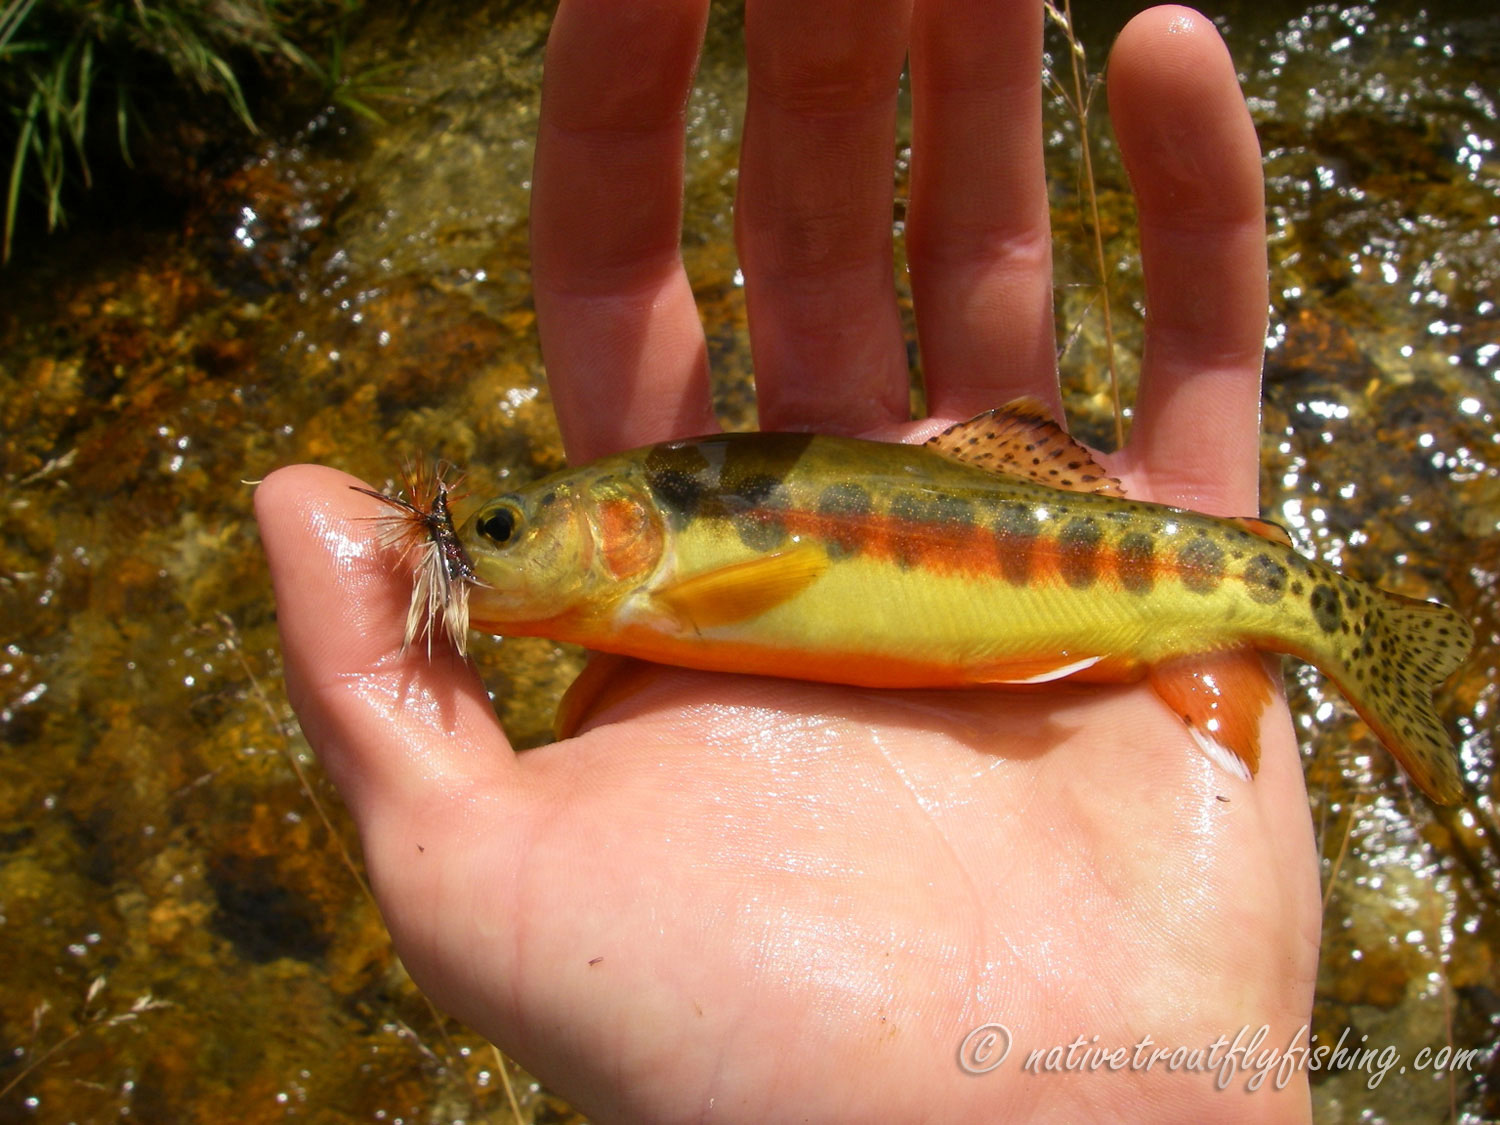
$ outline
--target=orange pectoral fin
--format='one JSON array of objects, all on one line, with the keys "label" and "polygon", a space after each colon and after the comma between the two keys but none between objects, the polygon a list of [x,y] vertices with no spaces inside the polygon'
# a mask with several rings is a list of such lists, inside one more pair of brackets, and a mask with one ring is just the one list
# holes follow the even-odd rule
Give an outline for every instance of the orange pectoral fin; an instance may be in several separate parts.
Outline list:
[{"label": "orange pectoral fin", "polygon": [[652,601],[683,626],[699,630],[749,620],[789,600],[800,593],[825,572],[829,564],[827,553],[815,544],[805,544],[699,573],[672,583],[652,595]]},{"label": "orange pectoral fin", "polygon": [[1261,716],[1274,691],[1260,654],[1252,648],[1238,648],[1223,652],[1183,657],[1152,666],[1147,673],[1151,685],[1160,698],[1183,719],[1198,746],[1214,762],[1229,773],[1248,781],[1257,771],[1260,757],[1259,732]]}]

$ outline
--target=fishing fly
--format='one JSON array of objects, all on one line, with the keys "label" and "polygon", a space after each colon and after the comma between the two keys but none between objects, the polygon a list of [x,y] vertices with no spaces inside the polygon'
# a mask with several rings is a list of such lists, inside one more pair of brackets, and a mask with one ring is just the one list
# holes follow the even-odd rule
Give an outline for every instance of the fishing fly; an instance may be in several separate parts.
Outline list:
[{"label": "fishing fly", "polygon": [[461,473],[445,461],[437,464],[409,463],[403,467],[403,490],[395,496],[359,486],[350,487],[397,510],[393,513],[372,518],[380,527],[378,543],[384,549],[396,552],[401,563],[410,566],[413,576],[413,590],[404,630],[403,652],[423,633],[430,658],[433,630],[439,626],[460,654],[465,654],[469,622],[468,607],[469,588],[478,579],[454,532],[449,501],[460,496]]}]

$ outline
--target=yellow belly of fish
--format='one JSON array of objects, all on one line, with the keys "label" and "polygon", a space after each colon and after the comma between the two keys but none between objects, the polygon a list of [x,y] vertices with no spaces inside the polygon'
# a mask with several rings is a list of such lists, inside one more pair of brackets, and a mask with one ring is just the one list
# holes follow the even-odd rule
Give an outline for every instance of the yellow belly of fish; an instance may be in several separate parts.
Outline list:
[{"label": "yellow belly of fish", "polygon": [[1102,587],[1083,591],[1058,583],[1017,585],[897,567],[887,561],[852,558],[833,562],[806,590],[747,619],[725,623],[703,623],[690,614],[665,613],[649,587],[626,599],[598,635],[574,638],[594,648],[707,669],[761,673],[880,687],[935,687],[1034,682],[1070,675],[1085,681],[1138,679],[1147,665],[1182,655],[1216,651],[1237,642],[1239,632],[1225,627],[1224,618],[1241,616],[1229,595],[1197,596],[1169,584],[1150,594],[1130,594]]}]

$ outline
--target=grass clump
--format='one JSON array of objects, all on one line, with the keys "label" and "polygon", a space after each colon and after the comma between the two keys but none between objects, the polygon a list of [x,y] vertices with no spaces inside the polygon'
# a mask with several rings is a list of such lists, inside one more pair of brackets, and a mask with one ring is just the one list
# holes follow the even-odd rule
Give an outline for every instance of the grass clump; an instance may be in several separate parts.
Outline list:
[{"label": "grass clump", "polygon": [[[150,124],[189,107],[215,105],[250,132],[256,131],[245,82],[267,75],[310,76],[324,86],[324,93],[360,112],[369,112],[347,89],[339,64],[347,21],[364,0],[33,0],[0,0],[0,159],[9,154],[0,262],[9,259],[19,213],[34,200],[45,214],[49,232],[65,222],[68,198],[93,184],[93,167],[106,153],[133,167],[132,142],[150,134]],[[333,65],[321,65],[302,44],[318,43]]]}]

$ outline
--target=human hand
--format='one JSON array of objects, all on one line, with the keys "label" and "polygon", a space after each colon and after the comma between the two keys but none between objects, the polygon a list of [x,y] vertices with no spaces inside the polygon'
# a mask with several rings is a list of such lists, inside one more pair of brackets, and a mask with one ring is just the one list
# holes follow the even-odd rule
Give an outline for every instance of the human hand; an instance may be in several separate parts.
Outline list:
[{"label": "human hand", "polygon": [[[1209,765],[1176,718],[1143,686],[1008,692],[882,692],[637,665],[631,692],[592,714],[579,737],[515,756],[475,675],[453,652],[398,652],[408,590],[380,562],[359,517],[380,513],[338,473],[302,467],[268,477],[256,497],[281,612],[288,687],[307,734],[358,820],[372,882],[403,960],[427,992],[597,1119],[953,1120],[1307,1117],[1306,1075],[1247,1094],[1242,1072],[1220,1093],[1211,1074],[1166,1069],[1025,1074],[1026,1054],[1058,1045],[1199,1047],[1268,1025],[1264,1046],[1288,1047],[1309,1015],[1320,928],[1314,851],[1295,740],[1283,703],[1265,716],[1261,775],[1242,784]],[[763,425],[911,439],[1024,393],[1059,405],[1053,357],[1049,233],[1040,137],[1040,5],[897,3],[764,1],[747,6],[751,84],[737,214]],[[678,254],[683,108],[704,23],[702,0],[616,5],[563,0],[549,45],[533,210],[535,300],[554,399],[572,458],[713,430],[703,336]],[[1259,381],[1267,293],[1259,153],[1229,58],[1209,22],[1182,9],[1154,9],[1124,31],[1109,64],[1114,123],[1138,194],[1150,318],[1131,443],[1108,463],[1133,495],[1234,515],[1255,512]],[[915,120],[908,246],[932,420],[906,424],[907,371],[890,272],[891,161],[897,75],[909,44]],[[1015,1047],[1000,1068],[975,1077],[958,1065],[965,1035],[991,1021],[1009,1028]]]}]

